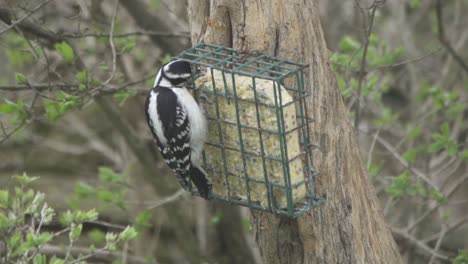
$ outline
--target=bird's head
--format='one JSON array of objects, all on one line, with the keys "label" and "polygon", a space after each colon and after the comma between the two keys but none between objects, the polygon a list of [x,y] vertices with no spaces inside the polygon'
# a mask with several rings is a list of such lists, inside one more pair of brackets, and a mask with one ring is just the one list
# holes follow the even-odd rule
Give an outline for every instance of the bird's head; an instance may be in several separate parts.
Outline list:
[{"label": "bird's head", "polygon": [[192,75],[192,71],[190,62],[182,59],[178,59],[168,63],[164,65],[158,73],[155,82],[154,86],[158,85],[161,86],[179,86],[190,80]]}]

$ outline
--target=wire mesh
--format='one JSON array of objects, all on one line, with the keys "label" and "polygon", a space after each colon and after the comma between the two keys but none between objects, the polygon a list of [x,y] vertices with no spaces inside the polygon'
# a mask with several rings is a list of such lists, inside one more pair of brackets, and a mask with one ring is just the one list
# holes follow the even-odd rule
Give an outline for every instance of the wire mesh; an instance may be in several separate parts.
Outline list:
[{"label": "wire mesh", "polygon": [[[200,90],[206,98],[201,104],[205,107],[208,123],[208,137],[204,153],[204,167],[214,185],[210,198],[276,214],[297,217],[324,202],[317,193],[316,178],[319,172],[313,167],[311,151],[315,148],[309,137],[309,127],[312,120],[308,117],[306,99],[310,95],[304,88],[304,70],[307,66],[299,63],[272,57],[256,52],[246,53],[230,48],[203,43],[181,53],[178,57],[189,61],[197,67],[201,66],[207,70],[204,76],[197,76],[193,81],[193,86]],[[189,186],[189,191],[198,196],[196,189]]]}]

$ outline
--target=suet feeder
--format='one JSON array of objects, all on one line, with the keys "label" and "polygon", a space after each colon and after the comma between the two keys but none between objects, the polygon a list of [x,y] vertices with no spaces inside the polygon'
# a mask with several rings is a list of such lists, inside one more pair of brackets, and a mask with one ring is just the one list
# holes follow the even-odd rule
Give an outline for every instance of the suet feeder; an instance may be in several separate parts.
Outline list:
[{"label": "suet feeder", "polygon": [[[257,52],[247,53],[230,48],[203,43],[181,53],[178,57],[189,61],[196,67],[206,68],[205,73],[195,77],[192,84],[198,91],[199,102],[205,110],[208,122],[208,134],[203,157],[204,167],[213,186],[210,198],[290,217],[296,217],[321,204],[323,200],[317,195],[316,182],[317,172],[313,166],[311,153],[314,147],[309,136],[309,124],[314,121],[308,117],[306,99],[310,95],[304,88],[304,70],[306,65],[265,55]],[[198,195],[196,188],[189,188],[193,195]]]}]

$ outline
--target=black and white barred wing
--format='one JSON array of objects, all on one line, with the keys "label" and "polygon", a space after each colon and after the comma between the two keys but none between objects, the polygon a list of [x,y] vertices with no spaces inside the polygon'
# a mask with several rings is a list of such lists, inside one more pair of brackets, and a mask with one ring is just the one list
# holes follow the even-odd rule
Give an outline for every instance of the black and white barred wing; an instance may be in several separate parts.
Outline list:
[{"label": "black and white barred wing", "polygon": [[[175,111],[176,115],[174,120],[170,127],[164,131],[165,136],[167,140],[167,145],[161,149],[161,152],[171,153],[173,157],[177,166],[172,168],[177,172],[183,175],[190,170],[191,163],[191,154],[190,141],[189,128],[190,128],[188,116],[185,110],[178,104]],[[174,160],[170,160],[171,164]]]},{"label": "black and white barred wing", "polygon": [[169,89],[160,87],[156,87],[147,98],[146,107],[147,120],[154,138],[159,148],[161,154],[164,160],[174,172],[181,185],[185,188],[187,187],[187,181],[185,173],[190,167],[190,140],[188,131],[189,127],[188,118],[186,113],[178,103],[176,95]]}]

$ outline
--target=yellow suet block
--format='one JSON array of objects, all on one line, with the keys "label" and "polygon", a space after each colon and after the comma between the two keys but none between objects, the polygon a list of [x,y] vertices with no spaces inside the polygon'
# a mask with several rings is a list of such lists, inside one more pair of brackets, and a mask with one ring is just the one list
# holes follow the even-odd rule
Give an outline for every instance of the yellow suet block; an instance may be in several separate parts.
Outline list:
[{"label": "yellow suet block", "polygon": [[[287,148],[287,154],[291,184],[297,183],[304,180],[304,163],[299,141],[299,129],[290,131],[298,126],[295,104],[286,105],[294,100],[284,87],[275,86],[274,81],[263,79],[254,79],[246,76],[232,75],[228,73],[223,74],[218,70],[213,70],[213,77],[210,70],[205,74],[196,80],[196,86],[203,91],[208,101],[203,104],[208,118],[208,130],[207,143],[212,143],[205,145],[206,168],[213,186],[213,193],[232,199],[247,199],[247,183],[245,179],[245,175],[252,179],[248,182],[250,191],[250,199],[264,207],[268,207],[267,190],[264,173],[266,169],[269,182],[286,186],[284,174],[286,170],[281,159],[281,136],[285,137]],[[280,208],[287,208],[286,188],[272,187],[273,199],[273,206]],[[295,203],[304,199],[306,192],[305,183],[292,190],[293,202]],[[240,123],[244,127],[240,129],[243,143],[245,164],[243,163],[236,108],[236,100],[234,96],[233,84],[235,84]],[[285,133],[280,133],[282,128],[278,128],[279,107],[283,109]],[[257,121],[257,108],[255,102],[253,81],[255,81],[259,119]],[[264,160],[262,157],[261,142],[263,142]],[[278,97],[281,92],[282,101],[280,106]],[[223,160],[226,160],[227,176],[224,167]],[[277,105],[275,108],[275,88]]]}]

